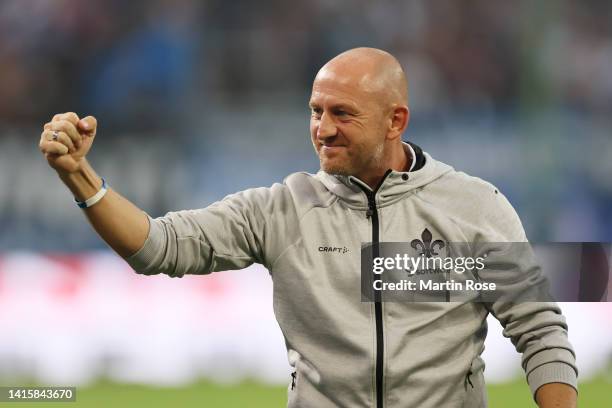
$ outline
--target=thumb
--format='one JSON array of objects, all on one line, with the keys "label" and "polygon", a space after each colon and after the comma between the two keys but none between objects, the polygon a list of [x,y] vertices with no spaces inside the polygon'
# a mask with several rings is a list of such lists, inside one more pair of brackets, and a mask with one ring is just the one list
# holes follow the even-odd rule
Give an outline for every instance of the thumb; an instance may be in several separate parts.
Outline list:
[{"label": "thumb", "polygon": [[79,129],[83,131],[92,135],[95,133],[97,125],[97,120],[92,116],[88,116],[78,121],[77,125]]}]

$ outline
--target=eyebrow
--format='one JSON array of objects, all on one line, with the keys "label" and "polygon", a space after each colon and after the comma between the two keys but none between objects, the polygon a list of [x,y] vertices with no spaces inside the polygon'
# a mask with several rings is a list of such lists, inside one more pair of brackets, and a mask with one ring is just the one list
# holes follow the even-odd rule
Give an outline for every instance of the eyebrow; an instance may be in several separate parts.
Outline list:
[{"label": "eyebrow", "polygon": [[[355,111],[358,109],[352,104],[342,102],[338,102],[340,103],[333,104],[329,107],[332,109],[341,109],[349,111]],[[312,101],[310,101],[308,105],[311,109],[320,107],[320,105]]]}]

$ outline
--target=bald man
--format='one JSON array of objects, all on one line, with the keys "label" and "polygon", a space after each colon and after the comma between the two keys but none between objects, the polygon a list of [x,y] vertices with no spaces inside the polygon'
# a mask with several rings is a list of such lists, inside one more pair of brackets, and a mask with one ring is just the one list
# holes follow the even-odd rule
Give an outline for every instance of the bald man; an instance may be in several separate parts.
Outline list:
[{"label": "bald man", "polygon": [[322,171],[332,174],[357,177],[374,189],[388,169],[400,171],[409,169],[412,155],[405,153],[401,137],[409,121],[409,112],[407,104],[407,87],[406,78],[400,65],[394,57],[383,51],[366,48],[358,48],[341,54],[323,66],[314,80],[310,105],[312,113],[310,128],[313,145],[319,156]]},{"label": "bald man", "polygon": [[[44,127],[39,148],[71,192],[98,234],[140,274],[164,274],[174,277],[243,268],[259,262],[269,269],[274,284],[274,312],[285,338],[292,373],[288,389],[288,407],[421,407],[485,407],[487,403],[482,358],[487,314],[495,314],[523,357],[523,365],[531,391],[540,407],[575,407],[576,370],[573,351],[568,341],[565,320],[555,303],[506,303],[390,302],[361,302],[361,243],[370,243],[376,254],[381,242],[409,242],[422,236],[424,246],[434,237],[449,242],[526,242],[521,222],[504,196],[493,185],[455,170],[400,138],[410,121],[406,77],[395,57],[378,49],[358,48],[342,53],[323,66],[314,80],[311,99],[310,135],[322,169],[316,174],[294,173],[281,184],[239,192],[203,209],[172,212],[154,220],[106,185],[85,159],[96,135],[96,119],[90,116],[81,119],[74,113],[57,114]],[[505,264],[518,268],[510,258]]]}]

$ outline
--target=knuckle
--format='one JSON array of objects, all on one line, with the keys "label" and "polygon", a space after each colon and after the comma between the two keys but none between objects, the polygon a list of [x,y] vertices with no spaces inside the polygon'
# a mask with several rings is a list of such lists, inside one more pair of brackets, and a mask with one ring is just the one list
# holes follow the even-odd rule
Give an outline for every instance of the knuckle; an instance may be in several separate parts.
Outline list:
[{"label": "knuckle", "polygon": [[69,122],[73,125],[77,125],[75,124],[78,123],[79,119],[78,115],[76,113],[72,112],[65,113],[63,119]]},{"label": "knuckle", "polygon": [[75,129],[73,124],[70,122],[66,120],[61,120],[57,121],[54,127],[54,130],[63,131],[67,133],[68,134],[72,133],[76,133],[76,129]]},{"label": "knuckle", "polygon": [[72,141],[69,137],[65,136],[64,136],[58,140],[62,141],[60,142],[70,148],[74,148],[74,145]]}]

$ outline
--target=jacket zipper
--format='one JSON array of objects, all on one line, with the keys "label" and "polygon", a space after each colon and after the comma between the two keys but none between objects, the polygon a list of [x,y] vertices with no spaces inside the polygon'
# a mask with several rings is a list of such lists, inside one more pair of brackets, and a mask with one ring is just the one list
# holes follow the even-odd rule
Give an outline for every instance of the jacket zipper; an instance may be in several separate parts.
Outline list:
[{"label": "jacket zipper", "polygon": [[[376,408],[383,408],[384,395],[383,388],[384,360],[384,335],[382,307],[380,292],[376,291],[374,299],[376,335],[376,361],[375,374],[376,396]],[[368,204],[368,209],[365,216],[372,219],[372,237],[373,259],[379,256],[379,222],[375,196],[389,174],[393,171],[389,168],[377,186],[373,191],[367,189],[360,185],[360,187],[367,196]]]}]

